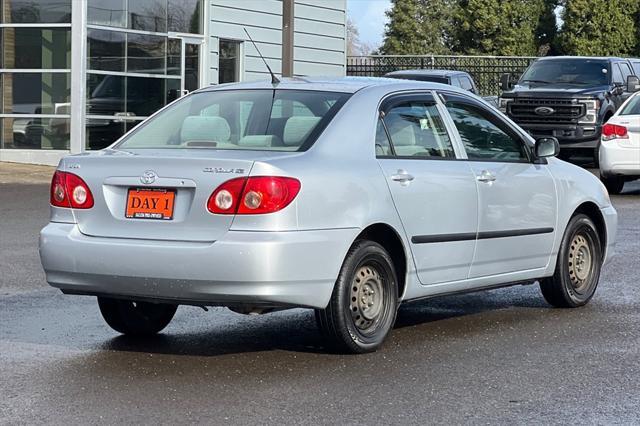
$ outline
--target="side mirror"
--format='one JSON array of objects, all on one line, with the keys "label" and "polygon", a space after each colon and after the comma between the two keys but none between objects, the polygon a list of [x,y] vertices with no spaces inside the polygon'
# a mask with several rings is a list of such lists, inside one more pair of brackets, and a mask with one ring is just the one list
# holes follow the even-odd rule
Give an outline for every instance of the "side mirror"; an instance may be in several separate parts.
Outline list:
[{"label": "side mirror", "polygon": [[634,93],[640,91],[640,78],[636,76],[631,76],[630,74],[627,79],[626,92],[630,93]]},{"label": "side mirror", "polygon": [[553,157],[557,156],[560,152],[560,147],[559,143],[557,139],[553,137],[544,137],[536,140],[534,150],[535,157],[539,159],[542,158]]},{"label": "side mirror", "polygon": [[504,74],[500,77],[500,81],[501,89],[504,91],[508,91],[512,89],[513,87],[511,80],[511,75],[509,74]]}]

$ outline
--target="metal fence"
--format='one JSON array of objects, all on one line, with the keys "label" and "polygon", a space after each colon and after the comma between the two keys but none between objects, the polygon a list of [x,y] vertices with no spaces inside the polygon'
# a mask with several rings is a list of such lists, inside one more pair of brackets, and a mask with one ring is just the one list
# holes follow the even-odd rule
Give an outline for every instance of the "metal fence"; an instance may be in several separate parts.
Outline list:
[{"label": "metal fence", "polygon": [[354,76],[362,76],[379,77],[391,71],[413,69],[442,69],[467,71],[474,79],[482,96],[500,95],[500,76],[509,72],[515,78],[519,77],[536,57],[506,57],[484,56],[384,56],[374,56],[352,56],[347,58],[347,75]]}]

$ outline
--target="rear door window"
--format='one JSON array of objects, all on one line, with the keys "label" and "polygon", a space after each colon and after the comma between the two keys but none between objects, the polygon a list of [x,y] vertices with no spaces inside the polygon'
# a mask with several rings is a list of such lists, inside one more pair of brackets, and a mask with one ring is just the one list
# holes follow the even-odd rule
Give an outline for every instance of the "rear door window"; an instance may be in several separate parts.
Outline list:
[{"label": "rear door window", "polygon": [[452,142],[447,131],[434,101],[415,101],[411,100],[394,105],[385,113],[384,122],[396,156],[401,157],[407,157],[441,159],[456,158]]}]

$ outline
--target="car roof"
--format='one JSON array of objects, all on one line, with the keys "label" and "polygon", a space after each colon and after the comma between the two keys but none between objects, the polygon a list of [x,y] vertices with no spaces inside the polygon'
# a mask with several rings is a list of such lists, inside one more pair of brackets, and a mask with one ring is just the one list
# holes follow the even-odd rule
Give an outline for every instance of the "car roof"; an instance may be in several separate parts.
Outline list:
[{"label": "car roof", "polygon": [[538,58],[539,61],[543,61],[566,60],[589,60],[610,61],[626,61],[629,59],[617,57],[600,57],[578,56],[550,56]]},{"label": "car roof", "polygon": [[388,73],[386,76],[414,76],[412,75],[421,76],[446,77],[457,75],[467,75],[469,74],[463,71],[436,69],[414,69],[412,70],[401,70]]},{"label": "car roof", "polygon": [[354,93],[369,87],[388,87],[391,91],[395,89],[402,90],[420,89],[425,90],[443,89],[452,90],[451,86],[446,86],[439,83],[396,79],[395,78],[373,77],[340,77],[334,78],[330,77],[326,78],[312,77],[295,77],[291,78],[282,78],[280,82],[276,84],[271,83],[271,80],[265,80],[248,82],[223,84],[206,87],[198,90],[198,92],[203,92],[225,90],[277,89],[280,90],[297,90],[320,91],[348,93]]}]

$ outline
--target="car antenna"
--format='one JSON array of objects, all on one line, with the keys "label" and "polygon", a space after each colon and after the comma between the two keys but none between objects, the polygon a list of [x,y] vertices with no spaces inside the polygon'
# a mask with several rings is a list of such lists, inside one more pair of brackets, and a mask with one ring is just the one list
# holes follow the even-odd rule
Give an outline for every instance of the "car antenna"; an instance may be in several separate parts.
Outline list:
[{"label": "car antenna", "polygon": [[263,61],[271,76],[272,82],[272,84],[276,84],[280,83],[280,81],[274,73],[261,53],[256,44],[250,35],[246,28],[243,28],[249,39],[252,43],[254,47]]}]

